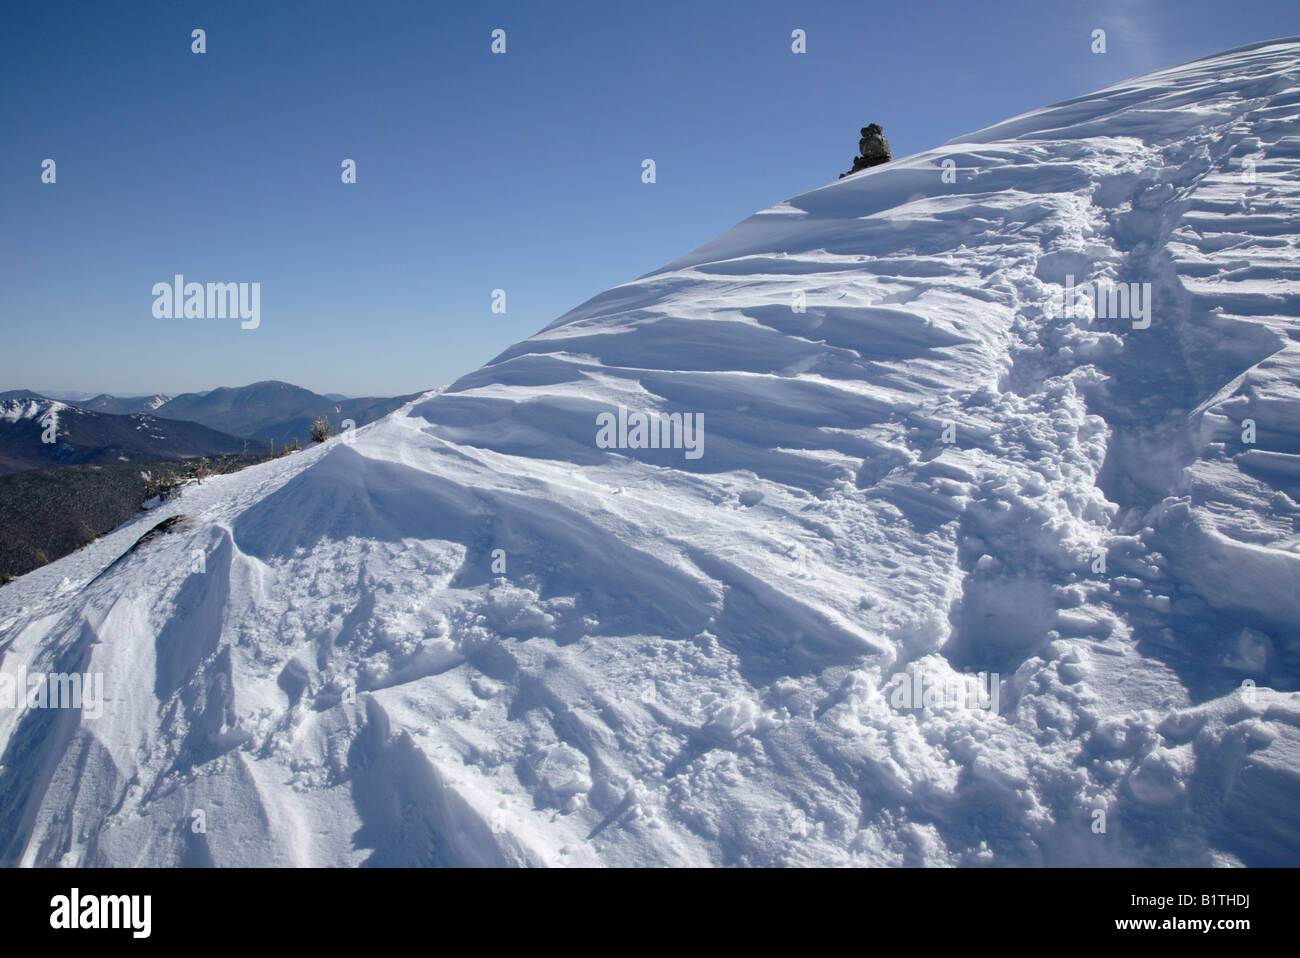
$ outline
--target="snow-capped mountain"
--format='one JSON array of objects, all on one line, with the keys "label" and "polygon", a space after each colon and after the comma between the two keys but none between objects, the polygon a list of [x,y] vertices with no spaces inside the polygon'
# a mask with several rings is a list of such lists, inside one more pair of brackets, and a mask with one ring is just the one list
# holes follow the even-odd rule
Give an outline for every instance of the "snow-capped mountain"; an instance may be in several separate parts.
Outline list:
[{"label": "snow-capped mountain", "polygon": [[24,390],[16,390],[0,394],[0,474],[55,466],[93,463],[148,462],[177,458],[239,453],[246,444],[245,440],[195,422],[179,421],[141,413],[112,414],[58,401]]},{"label": "snow-capped mountain", "polygon": [[161,406],[170,401],[172,397],[162,394],[156,394],[149,396],[119,397],[108,394],[98,394],[88,398],[70,401],[76,406],[94,411],[118,415],[145,414],[157,412]]},{"label": "snow-capped mountain", "polygon": [[178,501],[0,590],[0,671],[30,676],[78,672],[103,686],[77,709],[0,708],[0,862],[31,865],[668,864],[1300,864],[1300,385],[1300,39],[1255,45],[1129,81],[855,175],[773,206],[663,269],[599,295],[447,389],[424,396],[349,437],[189,488]]}]

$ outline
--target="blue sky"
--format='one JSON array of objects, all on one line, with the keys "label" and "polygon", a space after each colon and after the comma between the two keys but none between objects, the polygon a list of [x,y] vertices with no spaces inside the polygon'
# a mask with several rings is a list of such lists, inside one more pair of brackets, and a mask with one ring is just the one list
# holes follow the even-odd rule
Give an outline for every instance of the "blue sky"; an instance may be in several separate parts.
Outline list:
[{"label": "blue sky", "polygon": [[[898,158],[1020,113],[1165,66],[1259,40],[1300,34],[1300,4],[1289,2],[906,2],[660,2],[641,3],[247,2],[5,3],[0,21],[0,387],[168,394],[279,378],[323,392],[391,395],[448,383],[607,287],[633,279],[692,249],[759,209],[832,180],[849,165],[862,124],[880,122]],[[195,282],[261,282],[261,326],[242,331],[237,320],[155,319],[151,287],[178,273]],[[357,161],[357,184],[340,183],[342,159]],[[1093,28],[1107,29],[1106,54],[1089,51]],[[506,29],[506,54],[490,53],[492,29]],[[790,52],[794,28],[807,31],[807,54]],[[207,53],[191,53],[192,29],[206,30]],[[506,290],[506,315],[491,312],[492,290]],[[41,184],[41,162],[57,163],[57,183]],[[657,183],[641,183],[641,162],[656,161]]]}]

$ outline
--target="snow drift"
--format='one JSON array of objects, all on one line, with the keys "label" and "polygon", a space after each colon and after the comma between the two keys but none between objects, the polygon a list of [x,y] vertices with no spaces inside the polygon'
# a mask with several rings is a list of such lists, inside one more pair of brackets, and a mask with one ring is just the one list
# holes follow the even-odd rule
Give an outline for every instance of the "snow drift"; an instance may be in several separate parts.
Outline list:
[{"label": "snow drift", "polygon": [[[1300,260],[1300,40],[1244,47],[1038,111],[777,204],[661,270],[601,294],[443,391],[429,394],[348,438],[189,488],[180,499],[0,591],[0,666],[7,675],[103,675],[102,714],[19,702],[0,711],[0,861],[10,865],[987,864],[1300,864]],[[635,439],[635,417],[701,416],[703,455]],[[602,414],[629,417],[616,448],[595,442]]]}]

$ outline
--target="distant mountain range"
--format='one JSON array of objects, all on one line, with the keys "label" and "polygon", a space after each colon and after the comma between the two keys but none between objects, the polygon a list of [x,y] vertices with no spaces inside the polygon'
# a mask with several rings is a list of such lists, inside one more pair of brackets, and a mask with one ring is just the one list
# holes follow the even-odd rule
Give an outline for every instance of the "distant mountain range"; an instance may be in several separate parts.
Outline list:
[{"label": "distant mountain range", "polygon": [[69,404],[87,410],[117,415],[128,415],[141,413],[152,414],[172,398],[161,394],[137,397],[117,397],[107,394],[100,394],[83,400],[65,400]]},{"label": "distant mountain range", "polygon": [[0,474],[63,465],[144,462],[238,453],[244,450],[245,440],[198,423],[165,419],[147,414],[116,415],[85,409],[22,390],[0,393]]},{"label": "distant mountain range", "polygon": [[[172,397],[162,395],[123,397],[101,394],[63,401],[25,389],[0,392],[0,473],[62,465],[117,462],[145,462],[246,452],[265,453],[296,440],[303,445],[309,444],[312,420],[323,415],[338,432],[349,419],[357,427],[375,421],[420,394],[388,398],[367,397],[347,399],[336,394],[322,395],[281,381],[264,381],[237,388],[226,387]],[[56,443],[41,441],[51,415],[56,423]]]},{"label": "distant mountain range", "polygon": [[324,416],[337,432],[348,419],[357,427],[381,418],[420,394],[388,398],[369,397],[346,399],[322,395],[281,381],[264,381],[237,388],[222,387],[205,393],[189,393],[178,396],[158,407],[157,414],[165,417],[192,421],[226,432],[258,440],[273,440],[280,446],[295,439],[304,444],[310,441],[310,425],[317,416]]}]

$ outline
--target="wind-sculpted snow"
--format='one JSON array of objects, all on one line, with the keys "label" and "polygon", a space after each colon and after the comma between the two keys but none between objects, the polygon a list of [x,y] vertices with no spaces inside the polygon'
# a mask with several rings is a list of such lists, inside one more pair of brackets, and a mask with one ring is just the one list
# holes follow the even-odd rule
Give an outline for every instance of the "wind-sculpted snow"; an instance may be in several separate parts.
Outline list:
[{"label": "wind-sculpted snow", "polygon": [[[1248,864],[1300,864],[1300,507],[1300,41],[1262,44],[1127,82],[845,179],[772,207],[663,269],[599,295],[477,371],[349,437],[189,489],[177,502],[0,591],[3,671],[104,673],[104,713],[0,708],[0,860],[12,864]],[[640,419],[664,426],[659,449],[597,439],[603,413],[627,441]],[[701,455],[689,457],[669,417],[702,417]],[[186,515],[104,570],[171,513]]]}]

